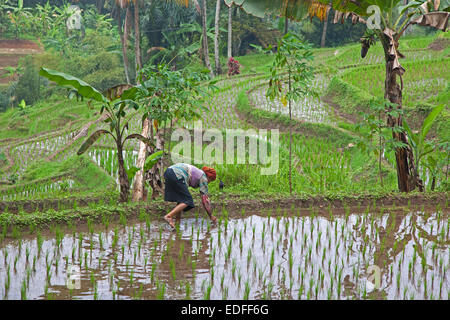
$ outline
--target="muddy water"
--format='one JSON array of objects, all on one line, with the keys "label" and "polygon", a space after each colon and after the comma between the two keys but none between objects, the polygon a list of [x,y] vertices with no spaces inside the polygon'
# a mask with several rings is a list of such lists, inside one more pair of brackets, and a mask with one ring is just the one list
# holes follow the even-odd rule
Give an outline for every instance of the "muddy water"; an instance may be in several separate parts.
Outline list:
[{"label": "muddy water", "polygon": [[306,212],[274,217],[273,211],[230,218],[222,214],[219,224],[213,226],[200,217],[182,219],[177,232],[172,231],[162,222],[148,219],[131,225],[99,226],[95,231],[75,230],[55,237],[29,238],[5,241],[0,246],[0,299],[135,299],[182,299],[186,297],[193,299],[367,299],[448,299],[450,292],[450,249],[448,212],[393,214],[378,211],[356,214],[322,215]]}]

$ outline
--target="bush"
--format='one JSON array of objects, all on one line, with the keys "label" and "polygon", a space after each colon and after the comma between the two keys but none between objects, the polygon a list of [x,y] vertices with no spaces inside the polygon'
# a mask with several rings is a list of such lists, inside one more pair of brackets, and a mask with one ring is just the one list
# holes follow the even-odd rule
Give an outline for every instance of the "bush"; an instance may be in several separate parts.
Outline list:
[{"label": "bush", "polygon": [[240,74],[240,63],[232,57],[230,57],[228,61],[228,76],[230,76]]},{"label": "bush", "polygon": [[94,55],[77,59],[76,64],[78,68],[73,74],[90,84],[99,90],[103,91],[114,86],[125,82],[122,64],[118,55],[103,51]]},{"label": "bush", "polygon": [[[36,64],[38,68],[43,66],[55,70],[70,74],[85,81],[97,89],[101,91],[105,90],[113,86],[124,83],[125,79],[123,65],[120,56],[117,52],[109,50],[115,44],[114,40],[107,36],[99,34],[95,31],[89,31],[85,38],[81,42],[79,48],[69,47],[64,58],[60,53],[53,51],[48,51],[35,57]],[[62,89],[53,89],[60,93]]]},{"label": "bush", "polygon": [[20,75],[15,92],[16,100],[17,101],[25,100],[26,104],[32,105],[39,100],[40,96],[39,88],[40,84],[40,77],[37,69],[33,62],[32,58],[28,55],[23,61],[23,74]]},{"label": "bush", "polygon": [[5,92],[0,91],[0,112],[6,111],[7,108],[9,104],[9,100],[5,93]]},{"label": "bush", "polygon": [[5,112],[8,108],[12,107],[14,102],[15,102],[15,98],[14,96],[17,83],[16,82],[12,82],[8,87],[6,87],[0,91],[0,112]]}]

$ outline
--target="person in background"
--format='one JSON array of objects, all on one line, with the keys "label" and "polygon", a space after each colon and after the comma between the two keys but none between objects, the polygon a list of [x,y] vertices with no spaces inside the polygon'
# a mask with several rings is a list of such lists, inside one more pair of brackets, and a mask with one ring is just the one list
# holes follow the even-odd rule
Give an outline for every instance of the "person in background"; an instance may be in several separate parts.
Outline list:
[{"label": "person in background", "polygon": [[208,184],[216,179],[216,171],[212,168],[206,167],[206,166],[201,169],[189,164],[183,163],[178,163],[167,168],[164,174],[165,186],[164,200],[177,203],[174,209],[164,216],[165,221],[173,228],[175,228],[174,217],[179,218],[182,211],[186,212],[194,208],[194,204],[193,199],[187,187],[199,188],[201,198],[203,206],[212,222],[216,222],[217,218],[212,215],[211,206],[208,193]]}]

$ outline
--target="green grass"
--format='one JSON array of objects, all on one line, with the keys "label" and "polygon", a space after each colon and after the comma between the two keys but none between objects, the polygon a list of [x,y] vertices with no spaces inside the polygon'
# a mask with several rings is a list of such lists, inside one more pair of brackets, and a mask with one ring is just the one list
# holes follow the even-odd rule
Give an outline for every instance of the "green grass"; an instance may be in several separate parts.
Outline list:
[{"label": "green grass", "polygon": [[250,54],[248,55],[239,57],[235,57],[236,61],[237,59],[241,65],[241,73],[243,74],[263,72],[268,72],[268,68],[272,63],[273,59],[273,55],[259,54]]},{"label": "green grass", "polygon": [[0,113],[0,139],[13,138],[19,138],[23,139],[40,133],[58,130],[68,129],[68,125],[72,122],[72,128],[79,126],[94,117],[95,110],[90,110],[87,105],[86,101],[68,100],[66,97],[60,97],[56,96],[47,101],[42,101],[23,112],[16,108],[12,108],[3,113]]},{"label": "green grass", "polygon": [[[442,102],[450,105],[449,100],[444,101],[444,97],[435,99],[439,94],[448,91],[448,86],[450,79],[450,74],[442,70],[450,70],[450,59],[429,60],[403,63],[402,64],[406,71],[403,77],[403,105],[407,107],[413,107],[417,105],[429,102],[431,100]],[[377,65],[375,66],[367,66],[355,68],[341,74],[340,78],[346,82],[366,92],[375,97],[382,97],[384,94],[384,89],[385,69],[384,65]]]},{"label": "green grass", "polygon": [[[288,194],[288,126],[293,128],[293,152],[297,167],[293,171],[294,194],[310,195],[327,193],[353,193],[376,192],[397,189],[393,168],[384,166],[385,189],[379,187],[375,159],[364,154],[356,148],[344,149],[349,143],[356,144],[359,138],[353,124],[337,118],[337,126],[289,120],[288,116],[253,107],[246,92],[266,79],[269,67],[274,59],[271,55],[254,53],[236,58],[242,65],[241,76],[229,78],[225,75],[220,76],[219,91],[204,100],[210,110],[203,117],[204,128],[212,126],[223,130],[226,126],[244,128],[264,126],[268,128],[278,127],[283,131],[280,137],[280,161],[278,174],[271,176],[262,176],[260,172],[261,166],[242,164],[215,165],[219,175],[226,185],[225,191],[218,191],[218,184],[210,184],[212,194],[238,194],[250,197],[259,194],[284,195]],[[48,196],[55,197],[96,194],[110,189],[115,182],[102,168],[108,170],[115,166],[108,163],[107,150],[93,146],[103,157],[99,167],[86,156],[82,157],[73,156],[83,139],[81,139],[50,162],[43,160],[48,155],[35,157],[35,153],[42,148],[36,141],[50,140],[51,131],[68,132],[79,128],[96,117],[97,108],[90,109],[85,102],[68,99],[62,96],[55,96],[38,103],[24,112],[12,109],[0,114],[0,131],[0,143],[3,149],[9,143],[1,139],[18,138],[25,140],[11,146],[10,155],[16,164],[6,175],[22,168],[17,164],[26,160],[25,170],[16,186],[3,186],[1,190],[30,190],[37,187],[40,191],[34,197],[38,199]],[[360,59],[360,45],[356,44],[335,48],[313,49],[318,72],[330,79],[327,94],[331,101],[340,106],[340,111],[355,115],[360,111],[366,111],[367,103],[372,96],[382,96],[384,92],[384,60],[381,47],[379,42],[370,49],[367,59]],[[406,117],[424,117],[435,104],[449,102],[449,76],[444,72],[449,66],[448,51],[433,51],[425,48],[434,40],[448,35],[439,33],[433,37],[405,38],[400,41],[400,48],[406,57],[401,62],[406,70],[404,77],[404,101]],[[64,192],[56,191],[46,194],[42,189],[56,179],[70,179],[74,181],[72,188]],[[443,117],[438,120],[435,126],[441,137],[449,128],[449,113],[444,109]],[[52,148],[52,153],[64,146],[64,142],[57,142],[53,140],[45,145]],[[201,62],[193,59],[191,69],[203,69]],[[31,144],[26,139],[47,132]],[[226,58],[222,57],[222,69],[226,72]],[[420,81],[430,81],[430,86],[421,86]],[[341,160],[346,164],[345,168],[336,166]],[[225,110],[222,100],[229,101]],[[130,156],[126,163],[133,162]]]},{"label": "green grass", "polygon": [[[42,161],[34,163],[27,168],[17,184],[0,188],[0,191],[6,194],[17,194],[15,200],[28,199],[57,198],[70,196],[83,195],[88,196],[97,193],[102,193],[115,189],[115,182],[111,177],[85,156],[73,156],[61,162],[53,161]],[[50,191],[44,191],[44,188],[53,182],[58,181],[65,181],[68,179],[74,180],[74,184],[70,187],[66,186],[66,189],[57,189]],[[29,191],[34,195],[28,196],[18,194],[25,191]]]}]

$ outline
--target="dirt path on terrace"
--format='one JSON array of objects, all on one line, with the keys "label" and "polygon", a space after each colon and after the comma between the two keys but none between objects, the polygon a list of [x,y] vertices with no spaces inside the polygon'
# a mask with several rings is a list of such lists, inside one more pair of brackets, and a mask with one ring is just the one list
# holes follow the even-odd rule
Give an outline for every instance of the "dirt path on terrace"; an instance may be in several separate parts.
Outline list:
[{"label": "dirt path on terrace", "polygon": [[17,67],[20,59],[25,56],[31,54],[36,54],[42,52],[42,49],[39,44],[29,40],[14,40],[0,40],[0,84],[7,84],[11,81],[15,80],[15,77],[9,77],[3,78],[2,75],[8,72],[4,69],[7,67]]}]

